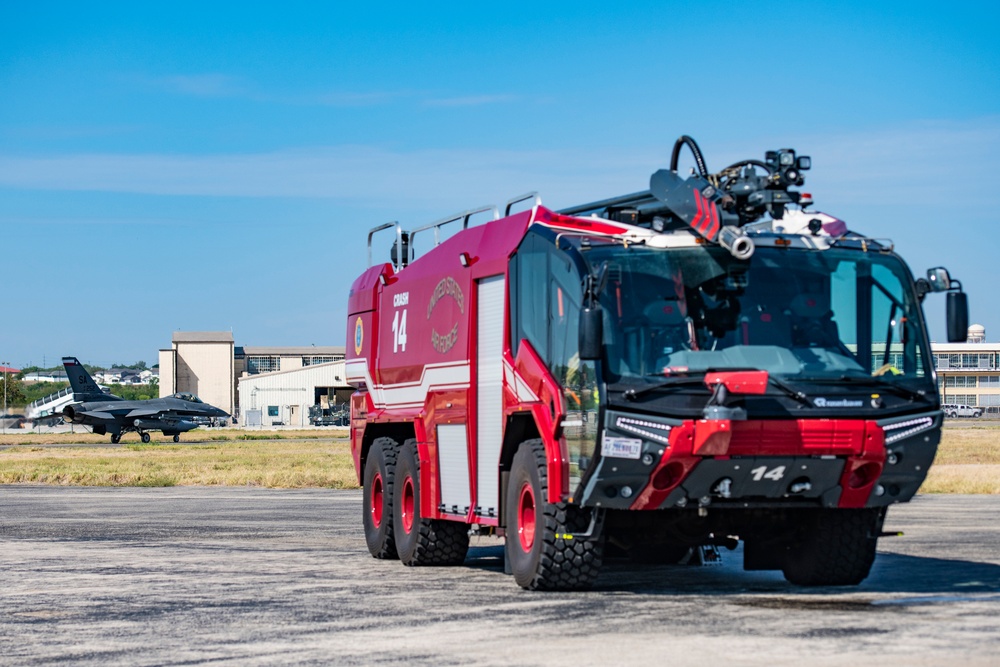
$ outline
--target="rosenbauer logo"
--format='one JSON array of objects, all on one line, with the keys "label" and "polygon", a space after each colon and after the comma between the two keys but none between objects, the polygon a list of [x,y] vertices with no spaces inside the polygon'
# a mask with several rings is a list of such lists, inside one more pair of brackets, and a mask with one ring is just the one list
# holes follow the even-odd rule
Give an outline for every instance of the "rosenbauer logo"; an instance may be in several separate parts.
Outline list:
[{"label": "rosenbauer logo", "polygon": [[858,408],[863,407],[864,401],[860,400],[844,399],[835,399],[833,400],[821,397],[813,398],[813,405],[818,408]]},{"label": "rosenbauer logo", "polygon": [[[457,305],[460,313],[464,315],[464,295],[458,283],[449,276],[440,281],[434,290],[428,306],[427,315],[428,322],[438,303],[446,296],[451,297]],[[431,343],[435,350],[443,354],[448,352],[455,344],[457,340],[459,323],[455,322],[450,331],[442,336],[432,325]]]},{"label": "rosenbauer logo", "polygon": [[364,338],[362,317],[358,317],[356,321],[354,339],[355,354],[360,356]]}]

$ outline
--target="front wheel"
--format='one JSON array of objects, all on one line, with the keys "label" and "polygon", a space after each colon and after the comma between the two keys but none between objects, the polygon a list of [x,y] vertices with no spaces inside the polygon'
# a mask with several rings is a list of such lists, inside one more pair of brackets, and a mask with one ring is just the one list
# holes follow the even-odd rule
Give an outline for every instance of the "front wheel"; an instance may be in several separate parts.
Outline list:
[{"label": "front wheel", "polygon": [[577,590],[589,588],[595,580],[601,567],[603,552],[602,536],[581,537],[590,525],[590,514],[584,509],[564,503],[554,504],[547,502],[547,470],[543,441],[535,439],[521,444],[512,462],[505,509],[506,523],[506,554],[516,582],[522,587],[531,590]]},{"label": "front wheel", "polygon": [[787,549],[783,571],[784,576],[791,583],[804,586],[834,586],[857,585],[868,576],[876,555],[877,538],[882,526],[884,509],[823,509],[811,511],[805,520],[798,540]]},{"label": "front wheel", "polygon": [[151,439],[151,436],[147,433],[142,433],[141,436],[141,441],[145,444],[149,443]]},{"label": "front wheel", "polygon": [[421,516],[421,494],[419,457],[415,439],[406,441],[400,451],[396,471],[396,486],[393,507],[394,534],[400,561],[406,566],[453,565],[462,564],[466,557],[469,545],[468,525],[463,522],[427,519]]},{"label": "front wheel", "polygon": [[374,441],[370,448],[365,467],[363,494],[363,524],[367,546],[373,557],[380,559],[392,559],[397,557],[397,551],[393,533],[392,506],[397,450],[397,442],[389,438],[379,438]]}]

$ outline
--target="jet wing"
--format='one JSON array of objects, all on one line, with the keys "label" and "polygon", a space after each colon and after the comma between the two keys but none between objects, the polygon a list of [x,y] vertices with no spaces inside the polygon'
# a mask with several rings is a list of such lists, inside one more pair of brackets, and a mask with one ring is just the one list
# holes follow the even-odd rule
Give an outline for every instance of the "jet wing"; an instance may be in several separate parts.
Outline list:
[{"label": "jet wing", "polygon": [[148,417],[153,417],[161,415],[164,411],[156,409],[142,408],[137,408],[130,411],[125,417],[127,419],[134,419]]},{"label": "jet wing", "polygon": [[85,418],[100,421],[116,421],[115,417],[112,413],[97,411],[87,411],[87,412],[78,413]]}]

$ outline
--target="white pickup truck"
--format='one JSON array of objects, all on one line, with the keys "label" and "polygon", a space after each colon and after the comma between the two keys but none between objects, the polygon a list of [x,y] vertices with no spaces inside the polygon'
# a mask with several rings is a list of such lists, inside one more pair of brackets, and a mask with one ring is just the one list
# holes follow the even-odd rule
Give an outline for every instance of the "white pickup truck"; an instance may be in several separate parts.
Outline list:
[{"label": "white pickup truck", "polygon": [[982,407],[977,407],[961,404],[942,404],[941,408],[944,412],[946,417],[950,418],[961,417],[970,417],[979,418],[983,413]]}]

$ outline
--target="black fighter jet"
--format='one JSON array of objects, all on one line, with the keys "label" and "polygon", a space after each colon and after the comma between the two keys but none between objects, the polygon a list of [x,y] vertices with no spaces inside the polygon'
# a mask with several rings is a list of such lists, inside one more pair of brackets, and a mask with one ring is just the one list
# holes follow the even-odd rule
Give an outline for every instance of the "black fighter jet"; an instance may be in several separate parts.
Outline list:
[{"label": "black fighter jet", "polygon": [[166,436],[173,436],[173,441],[178,442],[180,433],[197,428],[198,424],[191,417],[228,418],[228,413],[204,402],[192,393],[178,393],[162,398],[129,401],[104,392],[96,383],[80,362],[75,357],[64,357],[62,360],[77,402],[65,407],[62,412],[64,421],[92,427],[93,432],[99,435],[110,434],[112,443],[118,443],[123,434],[133,431],[138,433],[143,443],[150,442],[149,431],[159,430]]}]

